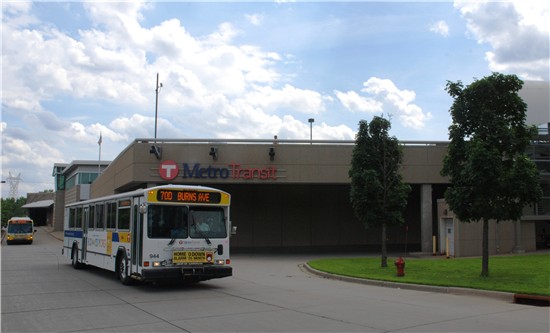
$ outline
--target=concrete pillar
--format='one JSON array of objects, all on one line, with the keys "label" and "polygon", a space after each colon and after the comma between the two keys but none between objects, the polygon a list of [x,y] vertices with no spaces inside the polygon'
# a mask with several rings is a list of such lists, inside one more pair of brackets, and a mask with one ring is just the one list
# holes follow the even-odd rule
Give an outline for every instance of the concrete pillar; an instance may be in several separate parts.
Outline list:
[{"label": "concrete pillar", "polygon": [[432,252],[432,184],[422,184],[421,187],[421,237],[421,252]]},{"label": "concrete pillar", "polygon": [[525,250],[522,245],[521,238],[522,238],[521,233],[521,227],[522,229],[521,223],[520,221],[516,221],[514,222],[515,232],[515,244],[512,251],[514,252],[512,253],[523,253],[526,251]]},{"label": "concrete pillar", "polygon": [[64,211],[65,201],[65,190],[57,190],[55,193],[54,203],[53,222],[52,221],[53,227],[53,231],[64,231],[64,217],[65,209]]}]

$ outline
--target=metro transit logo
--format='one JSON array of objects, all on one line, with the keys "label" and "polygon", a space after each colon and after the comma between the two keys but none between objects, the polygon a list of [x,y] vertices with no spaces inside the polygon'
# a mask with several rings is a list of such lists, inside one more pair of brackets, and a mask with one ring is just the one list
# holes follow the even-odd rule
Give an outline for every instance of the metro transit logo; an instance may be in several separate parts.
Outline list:
[{"label": "metro transit logo", "polygon": [[[196,163],[191,166],[189,163],[182,163],[182,178],[207,179],[241,179],[248,180],[252,179],[267,180],[277,180],[277,168],[273,166],[270,166],[258,168],[245,168],[241,167],[241,164],[233,163],[228,164],[227,167],[220,167],[209,165],[206,167],[201,167],[201,163]],[[180,173],[180,169],[177,163],[172,160],[166,160],[161,163],[159,167],[159,174],[162,179],[167,180],[174,180]]]},{"label": "metro transit logo", "polygon": [[175,161],[171,160],[166,160],[161,163],[159,169],[159,174],[162,179],[167,180],[172,180],[178,176],[179,170],[177,165]]}]

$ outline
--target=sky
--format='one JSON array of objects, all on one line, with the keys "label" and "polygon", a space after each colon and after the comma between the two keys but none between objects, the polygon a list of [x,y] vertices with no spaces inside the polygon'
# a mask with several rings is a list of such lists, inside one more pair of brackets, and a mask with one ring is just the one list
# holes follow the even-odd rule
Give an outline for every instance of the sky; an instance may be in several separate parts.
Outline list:
[{"label": "sky", "polygon": [[[136,138],[154,138],[157,110],[157,138],[162,139],[204,138],[236,139],[310,139],[310,118],[314,118],[312,134],[314,140],[354,140],[359,121],[382,115],[391,120],[391,134],[403,141],[447,141],[451,119],[448,111],[453,101],[445,90],[447,81],[468,83],[496,72],[516,75],[523,80],[549,81],[549,41],[550,1],[388,1],[308,2],[304,1],[138,2],[127,1],[85,2],[29,2],[2,0],[2,111],[0,123],[1,140],[2,180],[19,177],[18,196],[54,189],[53,164],[80,160],[112,160]],[[2,184],[2,198],[9,197],[9,182]],[[155,103],[157,95],[157,73],[162,86],[158,90],[158,108]]]}]

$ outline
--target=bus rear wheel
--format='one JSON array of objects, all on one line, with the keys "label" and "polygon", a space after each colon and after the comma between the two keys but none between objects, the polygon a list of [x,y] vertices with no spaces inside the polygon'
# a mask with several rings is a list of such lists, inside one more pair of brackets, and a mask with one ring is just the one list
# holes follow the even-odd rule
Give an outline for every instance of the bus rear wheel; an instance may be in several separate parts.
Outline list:
[{"label": "bus rear wheel", "polygon": [[80,269],[82,266],[78,259],[78,249],[76,245],[77,244],[73,245],[71,253],[71,264],[74,269]]},{"label": "bus rear wheel", "polygon": [[126,254],[124,251],[120,251],[117,256],[116,263],[116,271],[118,279],[125,285],[130,285],[131,283],[131,277],[129,276],[128,269],[128,262]]}]

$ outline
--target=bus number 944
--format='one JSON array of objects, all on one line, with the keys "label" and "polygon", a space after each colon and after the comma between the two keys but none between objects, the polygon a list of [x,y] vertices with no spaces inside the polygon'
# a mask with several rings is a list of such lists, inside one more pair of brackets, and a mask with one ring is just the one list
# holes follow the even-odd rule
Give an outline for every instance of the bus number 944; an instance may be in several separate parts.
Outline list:
[{"label": "bus number 944", "polygon": [[160,258],[160,255],[158,254],[151,254],[150,253],[149,258],[153,259],[154,258]]}]

